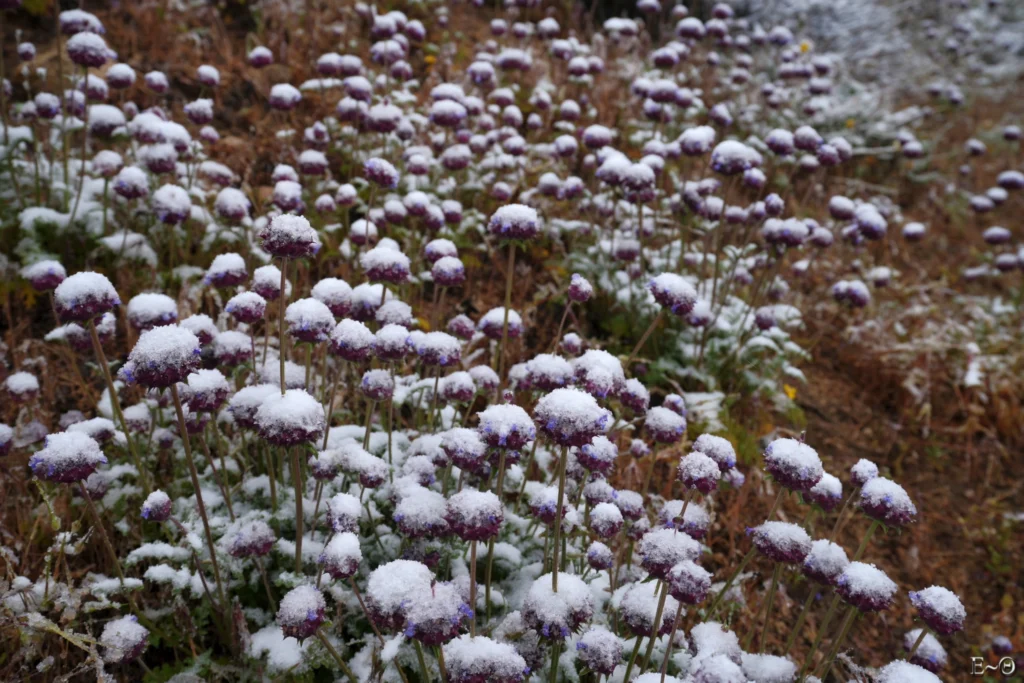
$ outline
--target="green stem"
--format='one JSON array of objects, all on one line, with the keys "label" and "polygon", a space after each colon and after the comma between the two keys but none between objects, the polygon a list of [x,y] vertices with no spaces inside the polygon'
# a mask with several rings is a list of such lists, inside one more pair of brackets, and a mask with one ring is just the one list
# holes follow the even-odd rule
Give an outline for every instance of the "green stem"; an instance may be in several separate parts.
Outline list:
[{"label": "green stem", "polygon": [[642,643],[643,637],[641,636],[636,636],[636,642],[630,657],[625,674],[622,680],[625,681],[630,681],[630,674],[633,668]]},{"label": "green stem", "polygon": [[296,573],[301,575],[303,566],[302,555],[303,525],[303,489],[298,449],[294,447],[291,448],[292,468],[292,474],[295,493],[295,502],[296,546],[295,555]]},{"label": "green stem", "polygon": [[558,591],[559,557],[562,522],[562,511],[564,502],[565,484],[565,476],[567,456],[567,447],[563,446],[561,452],[558,471],[559,483],[557,504],[554,523],[554,543],[552,569],[552,589],[556,594]]},{"label": "green stem", "polygon": [[915,641],[912,647],[909,651],[905,659],[909,661],[912,659],[919,647],[922,643],[930,631],[929,627],[922,627],[921,631],[918,637]]},{"label": "green stem", "polygon": [[642,671],[646,670],[652,656],[655,643],[657,639],[661,626],[665,604],[668,593],[668,587],[667,583],[659,580],[660,595],[656,611],[651,634],[640,670]]},{"label": "green stem", "polygon": [[[495,540],[493,536],[488,542],[488,558],[485,581],[485,594],[486,614],[488,622],[490,621],[490,603],[491,587],[493,571],[494,549]],[[500,450],[496,488],[496,495],[501,499],[502,497],[506,452],[505,448]],[[475,602],[472,606],[474,610],[476,609]]]},{"label": "green stem", "polygon": [[715,598],[708,610],[706,620],[710,621],[715,614],[726,594],[731,587],[735,580],[743,571],[754,556],[756,552],[756,548],[752,548],[743,558],[740,564]]},{"label": "green stem", "polygon": [[857,616],[857,609],[851,605],[848,609],[841,627],[840,632],[833,645],[826,660],[825,660],[823,669],[819,678],[824,681],[827,677],[842,645],[849,633]]},{"label": "green stem", "polygon": [[854,562],[859,561],[866,549],[872,536],[880,524],[877,520],[873,520],[866,533],[852,561]]},{"label": "green stem", "polygon": [[180,433],[185,451],[185,458],[196,495],[197,505],[202,521],[215,579],[218,587],[218,595],[221,605],[221,609],[226,612],[229,608],[220,574],[214,543],[195,465],[183,410],[176,384],[172,383],[169,387],[177,415]]},{"label": "green stem", "polygon": [[623,366],[628,370],[632,361],[643,347],[647,340],[664,316],[665,308],[662,307],[629,355]]},{"label": "green stem", "polygon": [[[472,540],[470,546],[470,607],[473,612],[473,616],[471,622],[471,636],[475,638],[476,632],[476,620],[477,602],[476,598],[477,592],[476,582],[477,564],[477,540]],[[489,581],[490,577],[488,572],[488,593],[487,597],[489,600]]]},{"label": "green stem", "polygon": [[[112,409],[123,430],[130,454],[137,471],[145,495],[149,496],[150,490],[147,472],[143,467],[127,424],[120,406],[120,402],[106,358],[93,320],[90,320],[89,325],[93,348],[101,367],[110,397]],[[184,422],[181,427],[184,431]]]},{"label": "green stem", "polygon": [[347,677],[354,683],[358,683],[359,680],[347,665],[344,660],[330,642],[322,631],[319,629],[315,632],[318,638]]},{"label": "green stem", "polygon": [[507,267],[505,299],[504,300],[504,315],[501,345],[499,349],[498,375],[500,379],[497,396],[500,398],[502,387],[504,383],[504,366],[507,342],[508,322],[511,303],[511,296],[515,259],[516,245],[513,243],[509,243],[509,258]]},{"label": "green stem", "polygon": [[813,643],[811,649],[808,653],[797,677],[797,681],[800,682],[804,680],[804,675],[811,664],[832,619],[835,609],[839,602],[840,596],[836,594],[831,602]]},{"label": "green stem", "polygon": [[763,654],[765,647],[768,628],[772,617],[771,613],[781,571],[782,567],[782,563],[776,563],[769,592],[767,599],[764,624],[762,628],[761,637],[758,648],[758,654]]},{"label": "green stem", "polygon": [[683,609],[683,603],[679,602],[676,613],[674,618],[673,625],[666,648],[661,668],[661,683],[664,683],[667,674],[668,662],[670,658],[676,633],[678,629]]},{"label": "green stem", "polygon": [[286,275],[288,260],[282,259],[281,271],[280,292],[279,339],[279,363],[280,389],[283,396],[286,390],[285,369],[287,351],[287,347],[285,339],[285,317],[287,297],[286,294]]},{"label": "green stem", "polygon": [[428,672],[423,652],[422,647],[419,641],[414,639],[413,641],[417,655],[423,683],[430,683],[431,679]]},{"label": "green stem", "polygon": [[804,623],[808,612],[814,600],[816,593],[813,586],[810,586],[810,591],[802,606],[801,612],[799,613],[798,618],[788,637],[782,656],[787,656],[791,650],[796,638]]}]

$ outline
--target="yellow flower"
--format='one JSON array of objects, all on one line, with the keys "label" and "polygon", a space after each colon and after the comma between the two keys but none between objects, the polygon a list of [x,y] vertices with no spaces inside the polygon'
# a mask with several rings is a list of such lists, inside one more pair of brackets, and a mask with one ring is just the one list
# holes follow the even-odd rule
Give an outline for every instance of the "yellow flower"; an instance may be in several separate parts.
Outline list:
[{"label": "yellow flower", "polygon": [[852,118],[848,118],[845,123],[846,127],[846,128],[851,129],[855,127],[856,123],[854,119]]},{"label": "yellow flower", "polygon": [[807,40],[803,40],[800,44],[800,52],[805,53],[809,52],[811,48],[811,43]]},{"label": "yellow flower", "polygon": [[424,59],[425,63],[429,66],[432,66],[436,61],[436,56],[432,55],[427,55]]},{"label": "yellow flower", "polygon": [[790,400],[796,399],[797,392],[796,388],[788,384],[784,384],[783,387],[784,392]]}]

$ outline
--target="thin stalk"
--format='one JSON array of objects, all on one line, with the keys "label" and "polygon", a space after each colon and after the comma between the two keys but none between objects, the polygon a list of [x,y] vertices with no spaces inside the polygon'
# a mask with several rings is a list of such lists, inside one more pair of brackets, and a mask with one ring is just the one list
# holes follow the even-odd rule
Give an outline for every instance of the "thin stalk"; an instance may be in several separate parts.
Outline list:
[{"label": "thin stalk", "polygon": [[498,373],[499,378],[502,378],[498,388],[498,396],[500,397],[501,388],[504,382],[504,366],[507,342],[508,323],[511,300],[512,285],[515,261],[516,245],[513,243],[509,243],[509,258],[507,266],[503,326],[501,344],[499,348]]},{"label": "thin stalk", "polygon": [[226,480],[226,473],[224,469],[224,462],[222,454],[221,469],[217,468],[215,461],[210,451],[207,443],[207,439],[204,438],[199,440],[204,454],[214,474],[215,479],[224,497],[231,521],[235,522],[235,517],[228,484]]},{"label": "thin stalk", "polygon": [[743,558],[735,571],[717,595],[709,608],[706,619],[707,621],[711,620],[731,586],[746,567],[756,553],[756,548],[752,548]]},{"label": "thin stalk", "polygon": [[930,633],[930,629],[927,627],[923,627],[918,637],[915,641],[905,658],[907,661],[911,660],[926,636]]},{"label": "thin stalk", "polygon": [[119,558],[109,538],[103,525],[102,519],[99,514],[83,480],[79,480],[79,485],[81,494],[85,501],[88,509],[93,520],[93,525],[110,555],[113,564],[118,576],[120,586],[134,606],[134,600],[130,593],[128,593],[125,587],[125,581],[123,572]]},{"label": "thin stalk", "polygon": [[84,186],[85,168],[85,161],[87,157],[89,103],[87,82],[88,72],[88,67],[83,67],[83,98],[84,102],[83,127],[83,136],[81,152],[81,159],[79,171],[78,183],[74,205],[72,210],[69,215],[69,222],[75,219]]},{"label": "thin stalk", "polygon": [[277,509],[276,476],[276,465],[273,458],[271,447],[266,447],[264,451],[266,467],[268,474],[271,501],[272,503],[272,510],[276,515]]},{"label": "thin stalk", "polygon": [[783,499],[788,490],[788,489],[784,488],[780,488],[779,492],[767,517],[766,516],[766,521],[771,521],[775,516],[778,510],[781,505]]},{"label": "thin stalk", "polygon": [[847,611],[839,633],[826,659],[823,663],[823,668],[819,677],[822,680],[826,680],[836,657],[843,643],[847,637],[855,621],[857,614],[857,610],[855,606],[850,606]]},{"label": "thin stalk", "polygon": [[280,297],[279,334],[279,360],[280,388],[283,396],[286,390],[285,373],[286,354],[285,331],[286,289],[286,273],[288,260],[283,258],[281,268]]},{"label": "thin stalk", "polygon": [[183,410],[176,384],[172,383],[169,388],[175,408],[179,425],[179,429],[185,451],[185,458],[196,495],[197,505],[203,524],[204,530],[215,578],[218,588],[218,596],[223,610],[227,611],[228,605],[220,573],[214,543],[195,465]]},{"label": "thin stalk", "polygon": [[358,683],[359,680],[347,665],[344,660],[330,642],[321,629],[317,629],[316,636],[328,651],[339,667],[353,683]]},{"label": "thin stalk", "polygon": [[683,609],[683,603],[679,602],[675,616],[671,633],[666,648],[660,672],[661,674],[661,683],[665,682],[667,672],[668,662],[670,658],[675,637],[680,622]]},{"label": "thin stalk", "polygon": [[350,578],[350,584],[353,591],[356,596],[359,603],[364,614],[368,620],[381,646],[384,646],[384,640],[374,621],[370,616],[358,587],[357,587],[354,576]]},{"label": "thin stalk", "polygon": [[767,599],[764,624],[762,628],[761,637],[758,648],[758,654],[763,654],[765,648],[766,640],[769,624],[771,620],[771,613],[782,567],[782,563],[776,563],[772,578],[772,581]]},{"label": "thin stalk", "polygon": [[430,413],[430,426],[432,431],[436,425],[437,415],[436,415],[438,400],[438,394],[439,382],[442,370],[442,366],[438,365],[435,375]]},{"label": "thin stalk", "polygon": [[633,668],[642,643],[643,637],[641,636],[637,636],[635,645],[631,654],[623,679],[623,681],[630,681],[630,674]]},{"label": "thin stalk", "polygon": [[414,639],[413,641],[417,655],[418,661],[423,682],[428,683],[431,681],[424,657],[422,647],[419,641]]},{"label": "thin stalk", "polygon": [[830,623],[840,599],[840,595],[836,594],[830,604],[810,650],[807,655],[797,677],[798,682],[803,681],[808,668],[812,663],[815,655],[822,641]]},{"label": "thin stalk", "polygon": [[657,443],[655,443],[651,453],[651,463],[643,486],[640,490],[641,495],[647,495],[653,477],[653,473],[656,468],[657,460]]},{"label": "thin stalk", "polygon": [[560,653],[559,651],[561,646],[561,640],[556,640],[552,648],[551,656],[550,683],[557,683],[558,677],[558,665]]},{"label": "thin stalk", "polygon": [[442,683],[448,683],[448,675],[444,657],[443,652],[443,647],[439,645],[436,649],[437,653],[437,657]]},{"label": "thin stalk", "polygon": [[472,539],[470,547],[470,606],[473,611],[473,616],[471,620],[471,636],[475,637],[476,633],[476,620],[477,603],[476,599],[477,591],[476,583],[477,563],[477,541]]},{"label": "thin stalk", "polygon": [[829,539],[830,541],[834,542],[844,523],[845,514],[853,499],[858,496],[860,489],[858,486],[846,500],[839,513]]},{"label": "thin stalk", "polygon": [[874,533],[880,524],[877,520],[872,520],[872,522],[864,536],[861,543],[852,560],[854,562],[859,561],[866,549]]},{"label": "thin stalk", "polygon": [[301,575],[303,565],[301,552],[302,548],[303,530],[303,490],[298,449],[294,447],[290,449],[291,453],[292,476],[293,480],[295,493],[296,537],[296,550],[295,554],[296,572]]},{"label": "thin stalk", "polygon": [[562,332],[566,320],[570,311],[572,303],[570,299],[566,304],[564,311],[559,324],[558,330],[554,338],[554,341],[551,353],[555,353],[557,351],[560,340],[561,340]]},{"label": "thin stalk", "polygon": [[[89,327],[93,348],[103,372],[111,402],[112,409],[123,430],[130,454],[137,470],[144,494],[148,497],[150,490],[147,472],[143,468],[133,440],[126,421],[121,410],[120,403],[106,357],[93,320],[89,320]],[[184,420],[180,425],[184,432]]]},{"label": "thin stalk", "polygon": [[262,579],[270,604],[272,612],[277,613],[277,604],[273,594],[265,568],[261,558],[257,556],[254,559],[257,566],[260,572]]},{"label": "thin stalk", "polygon": [[643,347],[647,340],[664,316],[665,308],[662,307],[629,355],[623,367],[628,369],[632,361]]},{"label": "thin stalk", "polygon": [[368,448],[373,414],[375,409],[376,402],[371,400],[368,407],[363,444],[364,451]]},{"label": "thin stalk", "polygon": [[659,580],[660,594],[651,633],[640,670],[642,671],[646,670],[652,656],[655,642],[656,642],[661,626],[665,604],[668,593],[668,586],[666,582]]},{"label": "thin stalk", "polygon": [[559,559],[560,543],[562,523],[562,513],[564,502],[566,470],[567,452],[567,447],[563,446],[560,455],[558,474],[559,480],[558,495],[554,527],[552,574],[552,591],[558,593],[558,575],[560,570]]},{"label": "thin stalk", "polygon": [[814,600],[816,593],[813,586],[803,604],[797,620],[788,637],[782,656],[787,656],[791,650],[798,634],[801,630],[805,621],[808,612]]},{"label": "thin stalk", "polygon": [[[488,558],[485,581],[486,582],[485,593],[486,612],[488,623],[490,619],[490,600],[494,553],[494,546],[495,540],[492,536],[488,542]],[[506,449],[501,449],[499,455],[498,471],[496,479],[495,492],[499,499],[502,498],[505,467]],[[475,611],[475,602],[472,607]]]}]

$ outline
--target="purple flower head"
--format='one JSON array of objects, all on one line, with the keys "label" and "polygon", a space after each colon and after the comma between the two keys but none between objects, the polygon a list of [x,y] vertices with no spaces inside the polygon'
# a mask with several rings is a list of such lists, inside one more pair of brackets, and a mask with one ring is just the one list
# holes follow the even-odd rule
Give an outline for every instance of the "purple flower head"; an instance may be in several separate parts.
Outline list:
[{"label": "purple flower head", "polygon": [[269,554],[276,540],[274,532],[267,523],[261,520],[256,520],[244,524],[236,531],[231,540],[228,552],[235,558],[262,557]]},{"label": "purple flower head", "polygon": [[697,294],[693,286],[682,277],[674,273],[662,273],[654,278],[649,282],[648,287],[656,301],[670,310],[674,315],[685,316],[692,310],[697,300]]},{"label": "purple flower head", "polygon": [[845,568],[836,581],[836,591],[847,603],[855,607],[862,612],[871,612],[884,610],[891,606],[897,591],[897,585],[883,572],[874,566],[860,562],[852,562]]},{"label": "purple flower head", "polygon": [[711,588],[711,574],[691,560],[683,560],[672,567],[667,577],[669,594],[681,603],[688,605],[697,605],[705,600]]},{"label": "purple flower head", "polygon": [[867,516],[888,526],[902,527],[916,520],[917,510],[906,491],[899,484],[883,477],[875,477],[863,484],[858,503],[862,510]]},{"label": "purple flower head", "polygon": [[573,388],[559,388],[541,398],[535,407],[534,418],[541,430],[558,445],[581,447],[591,442],[594,437],[605,432],[610,424],[611,416],[610,412],[600,407],[592,396],[586,392]]},{"label": "purple flower head", "polygon": [[801,527],[795,524],[775,521],[768,521],[757,527],[747,531],[752,537],[754,545],[761,554],[776,562],[788,564],[798,564],[802,563],[810,551],[812,546],[811,539]]},{"label": "purple flower head", "polygon": [[48,435],[45,439],[44,447],[33,454],[29,459],[28,466],[36,477],[56,483],[73,483],[85,480],[102,464],[106,464],[107,460],[96,441],[84,432],[76,431],[66,431]]},{"label": "purple flower head", "polygon": [[521,204],[509,204],[501,207],[492,215],[488,224],[488,229],[490,233],[502,239],[509,240],[528,240],[534,238],[538,233],[540,229],[538,216],[536,210]]},{"label": "purple flower head", "polygon": [[[260,232],[260,237],[263,243],[263,247],[268,253],[281,258],[307,258],[315,256],[322,244],[317,233],[312,227],[307,219],[301,216],[283,214],[273,217]],[[260,293],[266,298],[266,294]]]},{"label": "purple flower head", "polygon": [[503,509],[500,501],[496,495],[490,492],[482,492],[474,489],[466,488],[447,499],[447,521],[452,531],[464,541],[484,541],[496,536],[504,520]]},{"label": "purple flower head", "polygon": [[192,331],[178,325],[168,325],[144,331],[139,337],[119,375],[130,383],[137,383],[150,388],[163,388],[186,380],[189,374],[199,367],[201,351],[199,339]]},{"label": "purple flower head", "polygon": [[54,289],[54,302],[57,313],[63,322],[84,322],[95,320],[121,303],[116,291],[108,279],[99,273],[84,271],[67,277]]},{"label": "purple flower head", "polygon": [[794,491],[808,491],[821,480],[824,471],[819,457],[816,451],[805,443],[792,439],[776,439],[764,450],[765,466],[770,475],[781,485]]},{"label": "purple flower head", "polygon": [[302,640],[315,634],[319,627],[325,620],[326,603],[323,596],[318,589],[310,585],[301,585],[288,592],[282,600],[277,615],[277,623],[281,628],[285,637],[293,637]]},{"label": "purple flower head", "polygon": [[917,610],[920,617],[933,631],[940,635],[950,635],[956,632],[963,630],[966,617],[966,611],[957,595],[945,588],[938,586],[932,586],[919,591],[911,591],[908,595],[911,602]]},{"label": "purple flower head", "polygon": [[825,586],[834,586],[839,577],[849,564],[849,560],[845,551],[841,546],[825,539],[820,539],[813,542],[810,550],[801,564],[801,571],[809,579]]}]

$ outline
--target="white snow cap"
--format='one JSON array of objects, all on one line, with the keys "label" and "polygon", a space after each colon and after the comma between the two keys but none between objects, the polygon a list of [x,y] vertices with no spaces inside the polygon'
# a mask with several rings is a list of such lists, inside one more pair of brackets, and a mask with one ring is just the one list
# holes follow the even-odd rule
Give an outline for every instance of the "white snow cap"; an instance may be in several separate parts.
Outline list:
[{"label": "white snow cap", "polygon": [[875,680],[879,683],[942,683],[939,677],[923,668],[914,664],[901,660],[897,660],[886,665],[879,671]]},{"label": "white snow cap", "polygon": [[15,395],[33,394],[39,391],[39,383],[37,378],[30,373],[24,371],[20,371],[11,374],[6,379],[4,384],[7,391]]},{"label": "white snow cap", "polygon": [[747,678],[756,683],[792,683],[797,673],[796,665],[789,658],[765,654],[758,654],[742,653],[742,669]]},{"label": "white snow cap", "polygon": [[464,681],[491,680],[510,682],[524,680],[528,669],[525,661],[512,644],[496,641],[484,636],[473,637],[468,634],[464,634],[442,646],[450,680],[454,683],[460,683]]},{"label": "white snow cap", "polygon": [[777,472],[788,479],[795,479],[816,483],[820,480],[824,470],[820,459],[815,449],[800,441],[788,438],[781,438],[771,442],[765,452],[765,460],[770,470],[773,474]]},{"label": "white snow cap", "polygon": [[366,592],[368,601],[383,614],[392,614],[402,609],[404,603],[412,600],[422,592],[429,592],[434,576],[427,566],[419,562],[399,559],[377,567],[369,576]]},{"label": "white snow cap", "polygon": [[281,434],[298,428],[307,433],[322,434],[325,427],[325,419],[324,406],[312,396],[302,389],[290,389],[283,394],[277,393],[271,394],[264,399],[256,413],[255,418],[260,427],[261,434],[268,435]]},{"label": "white snow cap", "polygon": [[107,663],[119,663],[139,654],[149,635],[149,631],[139,623],[133,614],[109,621],[105,626],[100,637],[100,643],[104,650],[103,657]]},{"label": "white snow cap", "polygon": [[83,271],[69,276],[58,285],[54,291],[55,302],[59,310],[72,310],[76,305],[87,302],[109,300],[116,304],[120,302],[117,292],[108,278],[102,274],[90,271]]},{"label": "white snow cap", "polygon": [[577,576],[559,572],[557,593],[552,589],[552,577],[550,573],[541,576],[533,582],[524,600],[522,611],[530,622],[542,625],[542,635],[553,637],[566,637],[573,632],[578,624],[589,619],[593,611],[593,602],[590,587]]}]

